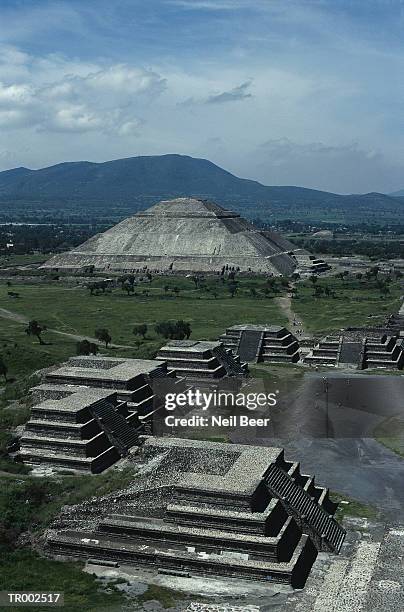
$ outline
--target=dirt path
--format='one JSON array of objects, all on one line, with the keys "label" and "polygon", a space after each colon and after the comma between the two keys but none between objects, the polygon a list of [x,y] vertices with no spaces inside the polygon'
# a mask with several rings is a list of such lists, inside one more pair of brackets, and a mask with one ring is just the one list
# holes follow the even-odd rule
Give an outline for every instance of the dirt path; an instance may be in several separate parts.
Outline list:
[{"label": "dirt path", "polygon": [[293,311],[292,304],[292,298],[288,295],[275,298],[276,303],[278,304],[282,312],[288,320],[289,330],[299,339],[308,339],[312,338],[312,334],[308,332],[303,328],[303,324],[296,313]]},{"label": "dirt path", "polygon": [[[46,331],[66,337],[76,341],[80,341],[87,340],[100,346],[105,346],[105,343],[102,342],[95,338],[83,335],[76,334],[65,332],[59,330],[48,328]],[[23,315],[13,312],[3,308],[0,308],[0,317],[17,322],[23,324],[27,325],[29,323],[29,319]],[[135,349],[136,347],[132,345],[123,345],[111,343],[108,348],[122,348]]]}]

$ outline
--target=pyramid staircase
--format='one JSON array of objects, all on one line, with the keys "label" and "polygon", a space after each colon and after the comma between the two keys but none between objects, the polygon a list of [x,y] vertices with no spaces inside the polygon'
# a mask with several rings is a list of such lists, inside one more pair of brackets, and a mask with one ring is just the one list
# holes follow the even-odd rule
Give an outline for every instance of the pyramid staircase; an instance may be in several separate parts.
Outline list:
[{"label": "pyramid staircase", "polygon": [[238,325],[227,328],[225,333],[221,335],[219,339],[224,345],[226,349],[229,349],[244,362],[297,363],[300,358],[299,345],[295,336],[288,330],[282,326],[246,324],[247,325]]},{"label": "pyramid staircase", "polygon": [[119,451],[122,455],[126,455],[131,447],[138,444],[139,435],[135,428],[129,426],[124,416],[118,412],[111,403],[106,400],[102,400],[90,407],[90,411],[111,442]]},{"label": "pyramid staircase", "polygon": [[247,362],[256,362],[259,355],[263,337],[262,331],[258,330],[244,330],[241,335],[240,340],[238,347],[238,353],[242,361]]},{"label": "pyramid staircase", "polygon": [[332,515],[327,512],[302,486],[279,466],[273,463],[270,467],[265,476],[265,483],[270,493],[281,500],[288,512],[304,525],[319,545],[320,549],[324,548],[339,553],[346,534],[345,530],[339,525]]},{"label": "pyramid staircase", "polygon": [[248,367],[246,363],[240,363],[240,356],[234,356],[231,350],[227,349],[221,344],[214,349],[213,348],[213,353],[221,364],[226,370],[227,375],[232,376],[236,376],[238,375],[245,376],[248,370]]}]

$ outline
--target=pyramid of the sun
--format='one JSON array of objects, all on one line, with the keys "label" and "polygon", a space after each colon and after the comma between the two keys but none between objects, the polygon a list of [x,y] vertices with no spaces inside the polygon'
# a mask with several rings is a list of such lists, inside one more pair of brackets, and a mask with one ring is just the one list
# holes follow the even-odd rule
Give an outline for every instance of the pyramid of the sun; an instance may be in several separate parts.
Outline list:
[{"label": "pyramid of the sun", "polygon": [[45,267],[62,270],[79,270],[93,265],[96,270],[133,272],[142,269],[165,271],[219,271],[227,266],[241,271],[268,272],[278,275],[292,273],[296,266],[296,260],[292,253],[297,247],[274,232],[262,232],[236,213],[226,210],[212,202],[191,198],[178,198],[159,202],[152,207],[125,220],[103,233],[96,235],[74,250],[57,255],[46,263]]}]

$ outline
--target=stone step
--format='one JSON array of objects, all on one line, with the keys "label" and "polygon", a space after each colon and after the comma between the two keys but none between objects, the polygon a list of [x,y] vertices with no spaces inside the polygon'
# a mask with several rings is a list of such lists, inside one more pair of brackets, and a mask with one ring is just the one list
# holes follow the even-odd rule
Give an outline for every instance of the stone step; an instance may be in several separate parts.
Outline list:
[{"label": "stone step", "polygon": [[276,465],[272,463],[265,477],[265,482],[272,494],[278,497],[299,516],[306,525],[315,532],[320,539],[325,542],[330,549],[339,552],[345,537],[345,531],[320,505],[316,503],[306,491],[301,487],[285,472]]}]

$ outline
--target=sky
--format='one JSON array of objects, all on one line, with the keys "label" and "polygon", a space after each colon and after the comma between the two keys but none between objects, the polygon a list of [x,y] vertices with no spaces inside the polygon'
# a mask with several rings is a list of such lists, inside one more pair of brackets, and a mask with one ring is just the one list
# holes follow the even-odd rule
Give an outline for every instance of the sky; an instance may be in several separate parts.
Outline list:
[{"label": "sky", "polygon": [[206,158],[237,175],[271,185],[296,185],[341,193],[390,192],[404,188],[404,0],[0,0],[0,171],[21,166],[38,168],[66,161],[88,160],[98,162],[130,156],[175,153]]}]

